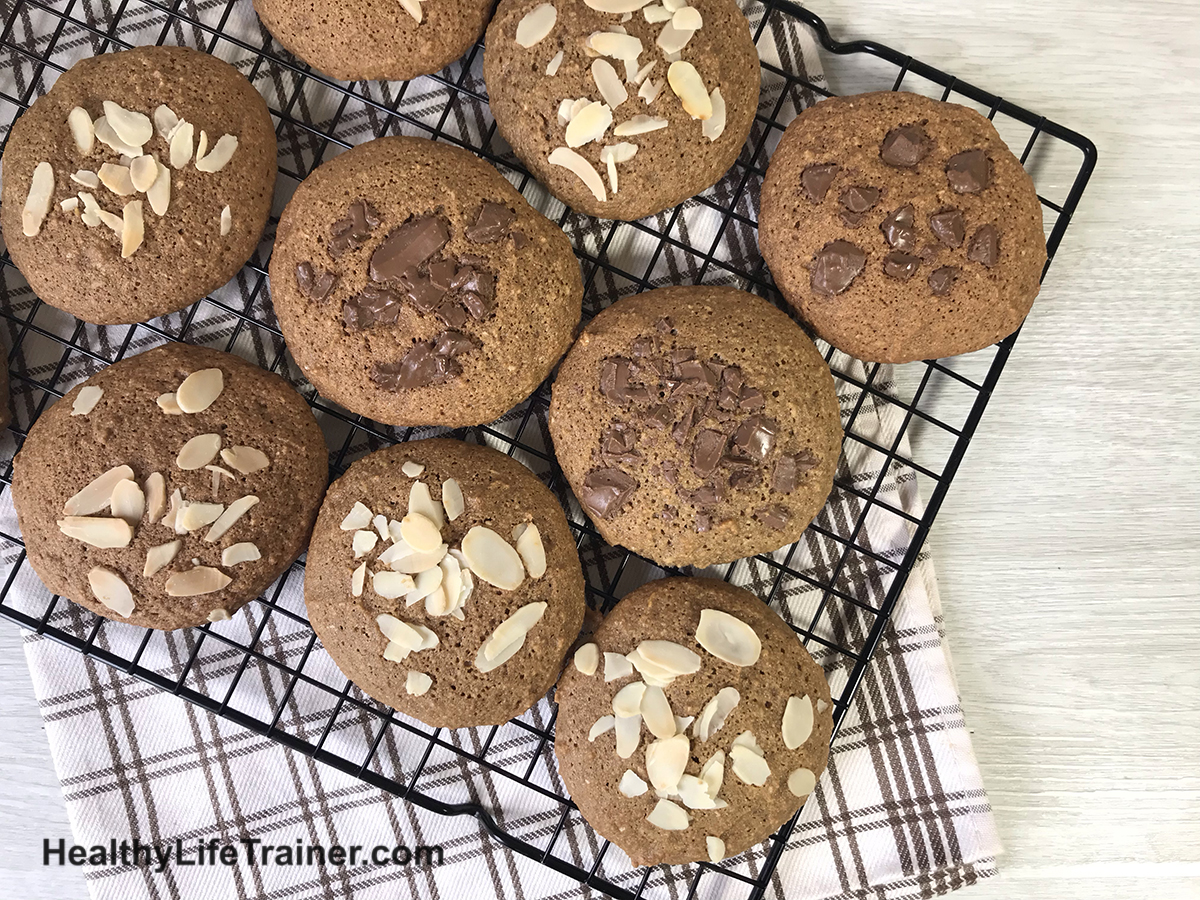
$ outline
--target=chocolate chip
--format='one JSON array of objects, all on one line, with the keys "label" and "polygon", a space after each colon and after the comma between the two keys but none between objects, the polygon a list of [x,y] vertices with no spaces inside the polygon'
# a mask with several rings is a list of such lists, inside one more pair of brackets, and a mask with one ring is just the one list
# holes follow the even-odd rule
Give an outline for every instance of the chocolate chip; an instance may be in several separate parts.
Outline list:
[{"label": "chocolate chip", "polygon": [[950,187],[958,193],[975,193],[984,190],[990,182],[990,161],[985,151],[980,148],[959,153],[951,157],[946,166],[946,175]]},{"label": "chocolate chip", "polygon": [[779,458],[772,473],[771,486],[774,491],[785,494],[790,493],[794,490],[801,475],[817,466],[818,460],[810,450],[806,449],[796,454],[784,455]]},{"label": "chocolate chip", "polygon": [[428,278],[445,292],[451,290],[454,279],[462,263],[457,264],[452,260],[443,257],[439,257],[428,264]]},{"label": "chocolate chip", "polygon": [[759,389],[747,386],[743,386],[740,396],[739,403],[739,407],[743,410],[751,411],[762,408],[765,404],[765,397]]},{"label": "chocolate chip", "polygon": [[912,203],[891,212],[881,225],[881,229],[889,245],[899,251],[911,253],[916,249],[915,212]]},{"label": "chocolate chip", "polygon": [[698,416],[698,411],[693,401],[685,411],[683,416],[676,424],[672,431],[672,435],[677,444],[682,446],[686,441],[688,435],[697,422]]},{"label": "chocolate chip", "polygon": [[394,323],[397,319],[401,303],[401,295],[383,286],[368,284],[360,293],[347,298],[343,303],[342,310],[343,322],[348,329],[355,331],[366,329],[378,323],[389,324]]},{"label": "chocolate chip", "polygon": [[948,209],[930,216],[930,228],[942,244],[956,249],[961,246],[965,237],[965,221],[960,209]]},{"label": "chocolate chip", "polygon": [[616,357],[604,360],[601,365],[600,388],[602,395],[612,402],[625,406],[631,401],[643,402],[650,399],[649,392],[644,386],[631,382],[632,372],[632,365],[629,359]]},{"label": "chocolate chip", "polygon": [[634,462],[641,458],[641,454],[636,450],[636,433],[630,430],[626,423],[615,423],[602,434],[600,445],[601,458],[607,463],[612,464],[618,462]]},{"label": "chocolate chip", "polygon": [[471,338],[457,330],[447,330],[439,334],[435,342],[435,351],[438,355],[446,357],[454,357],[474,349],[477,345]]},{"label": "chocolate chip", "polygon": [[921,262],[920,258],[903,252],[893,251],[884,258],[884,271],[887,276],[904,281],[909,280],[917,271]]},{"label": "chocolate chip", "polygon": [[462,329],[470,319],[462,304],[453,299],[446,299],[433,312],[447,326],[454,329]]},{"label": "chocolate chip", "polygon": [[337,275],[333,272],[313,267],[311,263],[306,261],[298,264],[296,268],[296,277],[298,289],[308,298],[317,302],[323,302],[329,295],[338,279]]},{"label": "chocolate chip", "polygon": [[824,199],[828,191],[840,170],[840,166],[831,163],[810,165],[801,173],[801,183],[804,191],[810,201],[814,204],[820,204]]},{"label": "chocolate chip", "polygon": [[675,485],[678,480],[678,465],[675,460],[668,459],[663,461],[660,468],[663,479],[669,484]]},{"label": "chocolate chip", "polygon": [[403,275],[415,270],[441,250],[449,240],[449,223],[444,217],[437,215],[427,215],[414,218],[392,231],[371,256],[369,277],[378,282],[397,280]]},{"label": "chocolate chip", "polygon": [[368,202],[360,199],[352,202],[348,208],[346,217],[333,223],[329,228],[332,236],[328,244],[329,251],[336,259],[350,249],[358,249],[369,237],[372,230],[380,224],[381,220],[378,214]]},{"label": "chocolate chip", "polygon": [[881,196],[881,190],[868,186],[851,186],[841,193],[839,200],[842,206],[851,212],[860,214],[871,210],[878,202]]},{"label": "chocolate chip", "polygon": [[928,281],[932,293],[936,296],[943,296],[949,294],[953,284],[959,275],[960,268],[952,266],[944,266],[933,271],[930,275]]},{"label": "chocolate chip", "polygon": [[755,517],[771,528],[777,530],[783,529],[787,524],[790,518],[789,514],[783,506],[775,504],[767,507],[761,507],[755,510]]},{"label": "chocolate chip", "polygon": [[729,366],[723,370],[721,383],[717,398],[718,405],[721,409],[732,410],[738,406],[744,382],[743,376],[740,369],[735,366]]},{"label": "chocolate chip", "polygon": [[695,531],[698,533],[705,533],[709,531],[711,527],[711,517],[707,514],[698,512],[695,517]]},{"label": "chocolate chip", "polygon": [[702,485],[694,491],[689,493],[677,490],[687,501],[699,508],[710,509],[722,501],[725,495],[723,485],[711,481]]},{"label": "chocolate chip", "polygon": [[888,165],[899,168],[914,168],[932,149],[933,143],[920,125],[911,124],[899,127],[889,132],[882,143],[880,153],[881,159]]},{"label": "chocolate chip", "polygon": [[723,433],[710,429],[703,429],[698,433],[694,442],[691,463],[693,471],[701,477],[706,477],[715,471],[724,452],[726,437]]},{"label": "chocolate chip", "polygon": [[528,238],[521,230],[512,230],[511,235],[513,240],[514,250],[522,250],[529,242]]},{"label": "chocolate chip", "polygon": [[474,266],[463,266],[458,269],[450,287],[456,292],[456,296],[474,319],[482,320],[492,312],[495,293],[495,277],[489,272],[480,270]]},{"label": "chocolate chip", "polygon": [[627,473],[617,468],[594,469],[586,475],[579,498],[582,506],[593,516],[604,519],[618,512],[630,495],[638,486],[637,480]]},{"label": "chocolate chip", "polygon": [[669,405],[664,403],[650,409],[646,415],[644,422],[649,426],[660,429],[664,429],[670,425],[674,419],[674,415]]},{"label": "chocolate chip", "polygon": [[732,435],[732,449],[738,455],[749,458],[761,463],[775,446],[775,438],[778,426],[774,420],[760,415],[755,415],[746,419]]},{"label": "chocolate chip", "polygon": [[444,382],[461,374],[461,366],[455,361],[455,357],[477,347],[470,338],[458,331],[448,330],[438,335],[433,342],[417,342],[399,362],[387,364],[376,364],[372,371],[371,379],[385,389],[393,391],[414,389]]},{"label": "chocolate chip", "polygon": [[509,208],[501,204],[484,200],[474,223],[465,230],[464,235],[467,240],[473,243],[490,243],[500,240],[517,217]]},{"label": "chocolate chip", "polygon": [[833,296],[847,289],[853,281],[863,270],[866,258],[865,253],[852,243],[839,239],[826,244],[815,255],[810,277],[811,287],[815,292],[828,296]]},{"label": "chocolate chip", "polygon": [[441,302],[447,291],[438,285],[429,277],[421,274],[414,269],[402,273],[398,281],[405,295],[419,312],[428,313],[436,308]]},{"label": "chocolate chip", "polygon": [[989,269],[995,266],[998,260],[999,252],[999,237],[997,228],[990,223],[979,228],[973,236],[970,242],[967,255],[969,260],[979,263]]}]

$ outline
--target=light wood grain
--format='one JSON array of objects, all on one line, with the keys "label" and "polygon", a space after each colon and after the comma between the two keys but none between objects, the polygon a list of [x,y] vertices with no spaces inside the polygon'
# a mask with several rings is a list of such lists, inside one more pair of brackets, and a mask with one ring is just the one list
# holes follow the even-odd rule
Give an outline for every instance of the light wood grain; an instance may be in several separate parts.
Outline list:
[{"label": "light wood grain", "polygon": [[[1200,5],[1193,1],[1046,0],[1042,2],[914,0],[819,0],[810,4],[841,38],[874,37],[1092,136],[1100,148],[1100,165],[931,537],[966,712],[1007,853],[1000,861],[1002,875],[964,895],[976,898],[1195,898],[1200,895],[1200,472],[1200,213]],[[10,896],[82,900],[86,893],[79,872],[35,866],[41,834],[68,833],[16,634],[0,627],[0,882]],[[839,90],[873,86],[848,77]]]}]

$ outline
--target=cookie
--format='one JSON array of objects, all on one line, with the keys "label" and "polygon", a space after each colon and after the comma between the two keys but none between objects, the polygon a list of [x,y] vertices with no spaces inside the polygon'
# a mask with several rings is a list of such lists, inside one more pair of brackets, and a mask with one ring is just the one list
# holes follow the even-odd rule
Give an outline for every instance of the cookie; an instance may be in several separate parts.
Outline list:
[{"label": "cookie", "polygon": [[319,70],[339,80],[405,80],[437,72],[463,55],[482,35],[491,7],[489,0],[305,0],[254,0],[255,11],[272,35],[291,52]]},{"label": "cookie", "polygon": [[1017,330],[1032,306],[1047,257],[1040,204],[1032,180],[988,120],[971,109],[909,93],[883,92],[824,100],[799,115],[786,130],[770,162],[762,189],[759,234],[760,249],[784,297],[823,340],[861,360],[895,363],[957,355],[991,345]]},{"label": "cookie", "polygon": [[255,252],[270,211],[276,174],[276,144],[273,124],[262,97],[236,69],[212,55],[181,47],[144,47],[80,60],[15,122],[3,158],[4,178],[0,222],[12,259],[41,299],[91,323],[110,324],[144,321],[188,306],[230,280]]},{"label": "cookie", "polygon": [[231,354],[174,342],[113,364],[70,391],[37,419],[14,462],[13,499],[29,560],[46,587],[106,617],[151,628],[172,629],[221,620],[264,591],[304,551],[328,477],[328,454],[323,435],[306,403],[283,379]]},{"label": "cookie", "polygon": [[565,359],[554,386],[549,422],[557,457],[578,500],[604,538],[667,566],[707,566],[773,550],[796,541],[828,497],[840,451],[842,432],[832,375],[811,341],[786,314],[760,298],[730,288],[706,286],[664,288],[620,300],[593,318]]},{"label": "cookie", "polygon": [[669,578],[644,585],[621,600],[566,668],[555,692],[558,705],[555,746],[560,773],[573,801],[591,827],[625,851],[635,865],[677,864],[733,857],[766,839],[801,807],[826,766],[833,725],[829,687],[821,669],[778,615],[751,593],[716,579]]},{"label": "cookie", "polygon": [[562,509],[550,491],[520,463],[493,449],[449,439],[426,439],[389,447],[357,461],[329,489],[315,528],[306,563],[305,597],[311,624],[343,674],[374,698],[435,727],[498,725],[525,711],[547,692],[559,675],[565,654],[580,632],[584,611],[584,583],[575,544]]},{"label": "cookie", "polygon": [[733,0],[694,0],[690,7],[677,0],[663,4],[634,0],[501,0],[486,36],[484,75],[497,128],[526,166],[557,197],[579,212],[610,219],[635,220],[673,207],[717,182],[735,161],[746,140],[758,106],[760,79],[758,59],[746,19]]},{"label": "cookie", "polygon": [[582,285],[579,266],[564,232],[532,208],[496,170],[466,150],[418,138],[392,137],[368,141],[321,166],[300,185],[281,218],[270,266],[272,301],[293,356],[320,393],[354,412],[389,424],[463,426],[492,422],[530,394],[543,381],[568,347],[581,313]]}]

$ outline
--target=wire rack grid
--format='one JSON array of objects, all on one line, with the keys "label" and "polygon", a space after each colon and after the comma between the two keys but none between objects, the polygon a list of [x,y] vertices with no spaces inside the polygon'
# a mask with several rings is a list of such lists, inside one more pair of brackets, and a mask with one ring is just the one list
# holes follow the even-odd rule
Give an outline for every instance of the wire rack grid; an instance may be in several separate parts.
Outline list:
[{"label": "wire rack grid", "polygon": [[[1096,150],[1087,138],[874,41],[839,43],[818,16],[785,0],[754,1],[745,8],[763,59],[763,95],[753,131],[737,163],[719,184],[675,209],[633,224],[603,221],[572,214],[529,177],[494,130],[480,73],[482,44],[438,75],[401,84],[333,83],[282,50],[261,28],[232,28],[247,17],[248,0],[172,1],[15,0],[4,14],[0,45],[0,134],[6,142],[13,121],[78,57],[146,43],[184,43],[229,59],[264,93],[277,125],[281,182],[276,214],[293,187],[322,161],[361,140],[392,133],[416,134],[465,146],[489,160],[571,236],[584,271],[586,318],[619,296],[672,283],[732,283],[785,307],[755,249],[757,196],[770,151],[795,112],[830,93],[822,76],[809,77],[794,28],[807,25],[827,53],[876,72],[884,84],[973,105],[991,118],[1029,166],[1049,143],[1074,152],[1060,197],[1043,196],[1052,261],[1095,164]],[[0,616],[436,813],[475,816],[502,844],[612,897],[634,900],[670,884],[672,896],[705,894],[761,898],[795,825],[795,817],[746,859],[685,867],[632,869],[623,854],[589,831],[553,772],[554,705],[546,700],[502,729],[430,729],[370,700],[328,664],[295,596],[304,571],[301,560],[235,621],[188,631],[174,646],[169,665],[149,663],[167,637],[106,621],[35,588],[19,534],[0,533]],[[829,506],[795,546],[705,572],[743,584],[777,608],[827,670],[833,690],[835,723],[840,725],[1017,338],[1015,334],[992,349],[955,360],[912,364],[899,379],[888,366],[862,364],[824,346],[842,402],[846,452]],[[66,317],[33,297],[5,251],[0,260],[0,319],[8,331],[16,420],[4,439],[0,491],[8,506],[13,457],[41,411],[89,374],[129,354],[168,340],[187,340],[241,353],[288,378],[307,398],[330,440],[333,476],[366,452],[394,442],[448,432],[443,429],[397,429],[363,419],[322,399],[294,366],[270,309],[266,267],[277,214],[259,251],[231,285],[181,313],[133,326],[100,328]],[[674,573],[602,542],[572,497],[550,450],[545,424],[549,384],[497,423],[449,434],[504,450],[529,465],[564,501],[588,576],[588,603],[604,612],[644,580]],[[542,804],[533,828],[520,826],[510,810],[480,802],[478,791],[448,792],[433,774],[444,757]],[[908,510],[895,500],[894,483],[908,477],[921,482],[929,498],[923,510]],[[239,695],[250,683],[263,698],[247,703]],[[899,539],[877,547],[881,528]],[[794,593],[808,598],[798,606],[785,599]],[[866,453],[870,466],[851,466]]]}]

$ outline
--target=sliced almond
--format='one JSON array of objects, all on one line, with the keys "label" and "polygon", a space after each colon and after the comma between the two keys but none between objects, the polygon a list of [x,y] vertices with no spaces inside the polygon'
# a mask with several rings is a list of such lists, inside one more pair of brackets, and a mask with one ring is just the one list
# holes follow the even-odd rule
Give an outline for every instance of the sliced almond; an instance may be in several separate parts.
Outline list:
[{"label": "sliced almond", "polygon": [[531,48],[546,37],[554,27],[557,17],[557,11],[551,3],[542,3],[526,13],[518,23],[516,28],[515,37],[517,44],[524,48]]},{"label": "sliced almond", "polygon": [[66,119],[77,150],[83,156],[90,155],[94,146],[95,132],[93,122],[86,110],[80,107],[73,107]]},{"label": "sliced almond", "polygon": [[716,836],[708,835],[706,838],[706,847],[709,857],[711,863],[717,863],[724,859],[726,855],[726,846],[724,840]]},{"label": "sliced almond", "polygon": [[678,796],[681,802],[689,809],[713,809],[717,807],[717,803],[714,798],[709,795],[703,781],[694,775],[682,774],[674,792]]},{"label": "sliced almond", "polygon": [[127,617],[134,611],[135,605],[130,588],[117,573],[107,568],[98,566],[91,569],[88,574],[89,585],[94,597],[120,617]]},{"label": "sliced almond", "polygon": [[225,589],[233,580],[230,576],[215,568],[204,566],[196,566],[189,570],[172,574],[166,581],[165,590],[168,596],[194,596],[217,592]]},{"label": "sliced almond", "polygon": [[482,673],[487,673],[497,668],[505,663],[511,658],[523,647],[526,636],[522,636],[501,648],[495,657],[489,660],[485,656],[484,647],[481,647],[476,656],[475,665]]},{"label": "sliced almond", "polygon": [[206,131],[201,129],[199,134],[199,138],[196,145],[195,158],[197,163],[205,156],[208,151],[208,137]]},{"label": "sliced almond", "polygon": [[657,61],[652,60],[636,72],[632,80],[633,83],[641,85],[657,65]]},{"label": "sliced almond", "polygon": [[445,480],[442,485],[442,502],[444,506],[446,517],[451,521],[455,521],[461,515],[465,508],[464,498],[460,487],[455,479],[450,478]]},{"label": "sliced almond", "polygon": [[150,577],[171,563],[182,547],[182,541],[178,539],[170,542],[152,547],[148,549],[143,571],[143,577]]},{"label": "sliced almond", "polygon": [[671,738],[676,734],[675,719],[668,701],[662,688],[655,686],[646,686],[641,699],[640,712],[648,730],[658,738],[662,739]]},{"label": "sliced almond", "polygon": [[117,235],[118,237],[122,236],[124,229],[124,221],[122,217],[108,211],[98,208],[96,214],[101,222]]},{"label": "sliced almond", "polygon": [[618,757],[624,759],[630,758],[636,750],[640,741],[641,719],[640,715],[625,717],[615,717],[614,725],[616,742],[615,750]]},{"label": "sliced almond", "polygon": [[638,95],[647,105],[652,104],[657,98],[663,85],[663,81],[656,81],[652,79],[648,79],[639,88]]},{"label": "sliced almond", "polygon": [[712,109],[712,115],[702,123],[702,134],[711,141],[717,140],[723,133],[726,122],[726,106],[719,87],[713,89],[710,95],[710,101]]},{"label": "sliced almond", "polygon": [[191,123],[184,121],[178,125],[171,136],[169,148],[169,160],[171,167],[177,170],[184,168],[192,158],[194,143],[194,127]]},{"label": "sliced almond", "polygon": [[547,607],[546,602],[533,602],[522,607],[498,626],[482,648],[485,659],[493,661],[503,648],[519,638],[523,640],[525,636],[543,616]]},{"label": "sliced almond", "polygon": [[445,604],[442,612],[434,613],[430,610],[430,603],[425,604],[428,611],[435,615],[444,615],[450,613],[460,605],[461,589],[461,565],[455,557],[448,555],[440,562],[438,568],[442,571],[441,588],[445,596]]},{"label": "sliced almond", "polygon": [[649,790],[649,786],[643,779],[630,769],[626,769],[623,774],[618,785],[618,791],[627,798],[631,798],[643,795]]},{"label": "sliced almond", "polygon": [[423,12],[421,4],[421,0],[399,0],[400,4],[405,11],[419,24],[423,21]]},{"label": "sliced almond", "polygon": [[406,593],[405,598],[406,605],[411,605],[427,597],[440,588],[445,573],[438,565],[416,574],[412,588]]},{"label": "sliced almond", "polygon": [[136,526],[140,522],[145,511],[145,496],[143,491],[133,479],[124,479],[115,484],[110,503],[113,516],[123,519],[132,526]]},{"label": "sliced almond", "polygon": [[755,736],[752,731],[747,730],[740,733],[732,742],[732,747],[745,747],[760,757],[764,757],[764,753]]},{"label": "sliced almond", "polygon": [[[220,450],[220,456],[223,461],[242,475],[247,475],[270,466],[270,460],[264,452],[255,448],[239,445]],[[368,522],[370,521],[370,511],[359,502],[354,507],[355,512],[360,509],[367,510]],[[342,530],[352,530],[347,527],[344,519],[342,526]]]},{"label": "sliced almond", "polygon": [[127,546],[133,538],[132,527],[125,520],[117,518],[78,516],[68,516],[57,521],[60,532],[69,537],[99,548],[118,548]]},{"label": "sliced almond", "polygon": [[699,10],[693,7],[685,6],[674,11],[672,15],[672,23],[675,28],[681,31],[689,31],[693,32],[700,29],[703,25],[703,19]]},{"label": "sliced almond", "polygon": [[379,536],[380,540],[386,542],[390,539],[390,535],[388,523],[388,519],[383,514],[376,514],[373,518],[371,524],[374,529]]},{"label": "sliced almond", "polygon": [[[557,165],[568,169],[580,178],[596,199],[602,202],[607,202],[607,195],[602,181],[598,173],[584,157],[567,147],[558,147],[549,154],[548,161],[551,165]],[[614,134],[621,135],[622,131],[614,130]]]},{"label": "sliced almond", "polygon": [[93,122],[95,138],[117,153],[131,158],[141,155],[142,151],[141,145],[131,145],[123,141],[117,134],[105,116],[101,116]]},{"label": "sliced almond", "polygon": [[208,173],[215,173],[220,171],[228,164],[238,147],[238,140],[235,135],[224,134],[218,140],[212,150],[202,156],[198,151],[195,166],[198,171]]},{"label": "sliced almond", "polygon": [[[406,623],[393,616],[386,614],[381,614],[376,617],[377,624],[384,636],[394,643],[398,644],[411,652],[417,652],[426,648],[428,642],[424,633],[426,629]],[[436,634],[433,639],[433,646],[437,645]]]},{"label": "sliced almond", "polygon": [[683,831],[689,827],[689,820],[687,812],[681,807],[669,800],[659,799],[656,806],[646,818],[649,823],[660,829],[668,831]]},{"label": "sliced almond", "polygon": [[557,116],[559,124],[565,127],[571,120],[575,101],[570,98],[564,98],[560,103],[557,112]]},{"label": "sliced almond", "polygon": [[734,745],[730,750],[731,770],[743,782],[749,785],[762,787],[770,776],[770,769],[765,759],[746,746]]},{"label": "sliced almond", "polygon": [[80,169],[70,176],[73,182],[92,189],[97,189],[102,185],[99,176],[93,171]]},{"label": "sliced almond", "polygon": [[641,40],[635,36],[622,33],[604,31],[591,33],[587,41],[587,45],[604,56],[621,60],[636,59],[643,51],[643,46]]},{"label": "sliced almond", "polygon": [[31,179],[30,187],[22,213],[22,231],[27,238],[37,236],[44,221],[50,210],[54,188],[54,175],[53,168],[49,162],[39,162],[34,169]]},{"label": "sliced almond", "polygon": [[547,567],[546,554],[537,525],[531,522],[520,534],[516,539],[516,549],[525,567],[527,574],[534,579],[540,578],[545,574]]},{"label": "sliced almond", "polygon": [[182,383],[176,391],[176,401],[181,411],[187,414],[199,413],[210,407],[223,392],[224,384],[222,369],[217,368],[208,368],[191,373]]},{"label": "sliced almond", "polygon": [[612,701],[612,708],[615,715],[619,717],[631,717],[640,714],[640,705],[647,686],[642,682],[637,681],[626,685],[617,692]]},{"label": "sliced almond", "polygon": [[673,13],[677,11],[681,8],[687,5],[687,0],[662,0],[663,6],[669,11]]},{"label": "sliced almond", "polygon": [[165,414],[170,415],[182,415],[183,413],[178,405],[175,392],[167,392],[162,394],[156,399],[156,403]]},{"label": "sliced almond", "polygon": [[597,644],[590,642],[578,648],[573,657],[575,668],[582,674],[589,677],[595,674],[599,663],[599,650]]},{"label": "sliced almond", "polygon": [[610,159],[617,163],[621,163],[629,161],[634,158],[638,150],[638,145],[627,142],[619,142],[602,148],[600,156],[602,161],[607,161]]},{"label": "sliced almond", "polygon": [[596,738],[610,730],[613,730],[615,726],[615,717],[611,715],[606,715],[601,717],[594,723],[589,731],[588,741],[593,743]]},{"label": "sliced almond", "polygon": [[165,480],[162,474],[158,472],[154,472],[147,477],[144,488],[149,522],[155,523],[160,521],[166,509],[166,503]]},{"label": "sliced almond", "polygon": [[[450,610],[449,600],[444,585],[440,585],[424,597],[424,607],[427,614],[431,616],[438,617],[448,614]],[[441,571],[440,567],[432,571]]]},{"label": "sliced almond", "polygon": [[372,574],[372,588],[380,596],[386,599],[397,599],[403,596],[413,589],[414,581],[411,575],[386,570]]},{"label": "sliced almond", "polygon": [[409,671],[406,676],[406,691],[409,695],[416,696],[421,696],[428,692],[432,684],[432,678],[427,674],[415,671]]},{"label": "sliced almond", "polygon": [[102,220],[100,216],[101,210],[97,202],[92,194],[88,192],[81,192],[77,195],[83,203],[84,207],[84,211],[81,215],[81,220],[87,227],[91,228],[99,226]]},{"label": "sliced almond", "polygon": [[656,40],[656,44],[666,55],[677,54],[684,49],[694,35],[694,31],[689,29],[681,29],[672,20],[665,23]]},{"label": "sliced almond", "polygon": [[414,575],[438,565],[447,554],[448,546],[444,543],[436,549],[427,553],[420,553],[414,550],[401,539],[395,542],[377,558],[380,563],[388,566],[394,571],[404,574]]},{"label": "sliced almond", "polygon": [[62,199],[59,203],[60,208],[65,212],[72,212],[78,209],[80,202],[78,197],[70,197]]},{"label": "sliced almond", "polygon": [[247,495],[236,500],[228,506],[225,511],[214,523],[205,537],[205,541],[211,543],[218,540],[251,508],[259,502],[259,497],[251,495]]},{"label": "sliced almond", "polygon": [[645,751],[646,771],[651,784],[658,790],[673,793],[676,788],[690,758],[690,744],[686,735],[678,734],[669,738],[657,740],[649,744]]},{"label": "sliced almond", "polygon": [[420,476],[425,471],[425,466],[408,459],[401,467],[402,472],[406,477],[415,478]]},{"label": "sliced almond", "polygon": [[119,196],[128,196],[134,194],[135,190],[130,173],[130,169],[126,166],[110,163],[104,163],[100,168],[98,174],[99,181],[113,193]]},{"label": "sliced almond", "polygon": [[643,7],[642,12],[647,23],[654,24],[665,22],[672,20],[674,13],[661,4],[654,4]]},{"label": "sliced almond", "polygon": [[144,225],[142,200],[135,200],[127,203],[123,209],[121,237],[122,241],[122,258],[130,258],[142,244],[144,239]]},{"label": "sliced almond", "polygon": [[818,698],[815,706],[818,713],[823,713],[827,708],[828,710],[830,704],[823,699],[822,698]]},{"label": "sliced almond", "polygon": [[169,207],[171,195],[171,179],[170,170],[160,162],[155,159],[156,178],[146,192],[147,199],[153,212],[160,217],[165,215]]},{"label": "sliced almond", "polygon": [[221,621],[226,621],[231,618],[229,612],[223,608],[215,608],[209,612],[207,618],[208,622],[213,623]]},{"label": "sliced almond", "polygon": [[736,666],[745,667],[756,663],[761,652],[761,641],[753,629],[746,623],[726,612],[714,609],[703,609],[695,635],[701,647],[715,657]]},{"label": "sliced almond", "polygon": [[551,59],[546,68],[545,73],[547,76],[552,77],[556,75],[564,56],[564,50],[559,50]]},{"label": "sliced almond", "polygon": [[[611,110],[615,109],[628,99],[627,90],[611,63],[604,59],[595,59],[591,67],[591,73],[596,86],[605,102],[607,113],[603,127],[597,135],[589,140],[597,139],[613,123]],[[577,118],[568,127],[567,146],[580,146],[580,144],[572,144],[571,129],[576,124]],[[621,37],[617,35],[607,35],[611,37]],[[589,112],[585,108],[584,113]]]},{"label": "sliced almond", "polygon": [[699,778],[705,786],[706,791],[712,799],[716,800],[723,784],[725,754],[723,750],[717,750],[701,768]]},{"label": "sliced almond", "polygon": [[199,469],[210,463],[217,457],[221,444],[221,436],[216,433],[207,433],[193,437],[186,442],[177,456],[176,463],[179,468],[186,470],[194,470]]},{"label": "sliced almond", "polygon": [[717,693],[705,706],[694,726],[694,734],[698,741],[707,741],[723,727],[728,716],[740,701],[740,694],[734,687],[726,687]]},{"label": "sliced almond", "polygon": [[646,660],[636,648],[625,657],[643,677],[647,684],[663,687],[669,686],[675,679],[676,675],[672,672]]},{"label": "sliced almond", "polygon": [[361,597],[364,589],[367,563],[364,560],[358,567],[353,570],[351,577],[351,590],[352,596]]},{"label": "sliced almond", "polygon": [[121,141],[131,146],[141,146],[148,142],[154,136],[154,130],[150,118],[142,113],[126,109],[111,101],[105,100],[103,104],[104,113],[108,123]]},{"label": "sliced almond", "polygon": [[418,513],[430,519],[440,529],[445,526],[444,510],[441,503],[432,499],[431,493],[428,485],[423,482],[416,482],[410,487],[408,511]]},{"label": "sliced almond", "polygon": [[401,522],[401,534],[405,541],[415,550],[422,553],[426,553],[436,549],[442,544],[441,532],[432,520],[419,513],[409,512]]},{"label": "sliced almond", "polygon": [[604,652],[604,681],[609,682],[627,677],[633,673],[633,666],[625,656],[617,653]]},{"label": "sliced almond", "polygon": [[158,176],[158,163],[154,156],[145,154],[134,159],[131,163],[128,170],[130,180],[134,190],[145,193],[153,184]]},{"label": "sliced almond", "polygon": [[635,12],[644,6],[649,0],[585,0],[585,4],[590,8],[603,13],[620,14],[628,12]]},{"label": "sliced almond", "polygon": [[104,393],[103,389],[94,385],[84,385],[77,394],[72,406],[71,416],[87,415],[95,408]]},{"label": "sliced almond", "polygon": [[618,137],[633,136],[666,128],[670,122],[666,119],[642,114],[638,114],[614,127],[613,134]]},{"label": "sliced almond", "polygon": [[816,785],[816,776],[811,770],[804,768],[798,768],[790,773],[787,784],[790,792],[800,798],[805,798],[811,794]]},{"label": "sliced almond", "polygon": [[178,515],[183,507],[182,491],[177,488],[172,493],[168,510],[160,521],[161,525],[176,531],[176,533],[183,533],[183,529],[176,529]]},{"label": "sliced almond", "polygon": [[164,140],[169,140],[170,135],[179,124],[180,120],[171,108],[163,104],[155,108],[153,115],[153,122],[156,130],[160,138]]},{"label": "sliced almond", "polygon": [[804,744],[811,735],[814,722],[814,713],[811,701],[807,696],[797,697],[792,695],[788,700],[782,718],[782,736],[786,749],[795,750]]},{"label": "sliced almond", "polygon": [[643,659],[673,675],[687,675],[696,673],[701,668],[701,658],[693,651],[677,643],[663,640],[646,640],[640,642],[637,649]]},{"label": "sliced almond", "polygon": [[261,559],[261,554],[257,546],[251,542],[240,542],[225,548],[222,552],[221,561],[223,566],[228,567]]},{"label": "sliced almond", "polygon": [[376,545],[378,541],[378,537],[375,532],[368,530],[359,530],[354,533],[352,541],[352,547],[355,559],[359,559],[367,555]]},{"label": "sliced almond", "polygon": [[224,237],[229,235],[232,229],[232,216],[230,206],[226,205],[221,211],[219,223],[220,235]]},{"label": "sliced almond", "polygon": [[176,529],[177,533],[191,532],[214,522],[225,512],[225,505],[218,503],[187,502],[181,509],[177,515],[176,522]]},{"label": "sliced almond", "polygon": [[575,117],[582,109],[594,101],[587,97],[583,97],[572,101],[566,118],[568,122]]},{"label": "sliced almond", "polygon": [[525,576],[524,566],[518,552],[496,532],[483,526],[473,526],[462,540],[461,549],[472,572],[486,582],[502,590],[511,591],[520,586]]},{"label": "sliced almond", "polygon": [[97,477],[81,490],[66,501],[63,508],[63,514],[67,516],[87,516],[109,507],[113,490],[120,481],[134,478],[134,471],[127,465],[119,465],[108,470]]},{"label": "sliced almond", "polygon": [[703,81],[694,65],[687,61],[677,60],[668,68],[668,82],[673,91],[680,100],[685,111],[695,119],[705,120],[713,115],[712,101]]},{"label": "sliced almond", "polygon": [[[591,102],[572,118],[566,129],[566,144],[572,148],[582,146],[601,137],[613,122],[612,110],[605,103]],[[611,65],[605,63],[611,72]]]},{"label": "sliced almond", "polygon": [[[362,503],[356,501],[351,510],[341,522],[340,530],[347,531],[366,529],[370,526],[372,519],[372,511]],[[234,468],[238,468],[234,460],[226,457],[222,453],[222,458]]]}]

